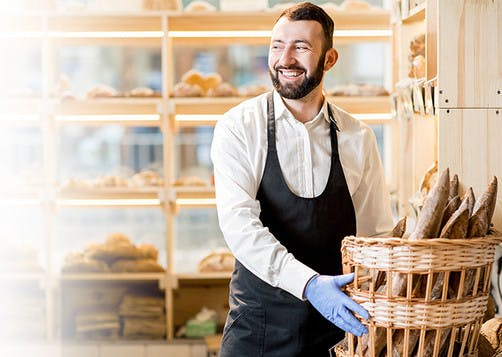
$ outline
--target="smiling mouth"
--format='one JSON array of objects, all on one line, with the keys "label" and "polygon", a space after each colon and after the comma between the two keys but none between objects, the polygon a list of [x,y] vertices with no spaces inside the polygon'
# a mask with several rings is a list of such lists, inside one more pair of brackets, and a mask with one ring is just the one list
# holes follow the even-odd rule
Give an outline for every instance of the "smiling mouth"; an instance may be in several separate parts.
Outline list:
[{"label": "smiling mouth", "polygon": [[296,78],[300,76],[305,72],[300,70],[283,69],[279,69],[278,72],[283,76],[287,78]]}]

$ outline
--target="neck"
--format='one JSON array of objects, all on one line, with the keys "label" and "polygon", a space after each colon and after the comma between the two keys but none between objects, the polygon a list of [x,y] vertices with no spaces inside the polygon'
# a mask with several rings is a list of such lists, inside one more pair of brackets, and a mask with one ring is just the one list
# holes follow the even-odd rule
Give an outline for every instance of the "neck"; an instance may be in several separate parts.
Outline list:
[{"label": "neck", "polygon": [[293,115],[295,119],[302,123],[308,122],[314,118],[319,112],[322,106],[324,99],[321,86],[317,87],[304,97],[299,99],[291,99],[283,98],[284,104]]}]

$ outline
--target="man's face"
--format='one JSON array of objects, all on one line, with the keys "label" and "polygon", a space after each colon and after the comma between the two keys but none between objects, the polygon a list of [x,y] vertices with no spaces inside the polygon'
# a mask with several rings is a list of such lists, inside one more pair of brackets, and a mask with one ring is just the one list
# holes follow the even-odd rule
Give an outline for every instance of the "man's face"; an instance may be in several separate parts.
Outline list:
[{"label": "man's face", "polygon": [[275,88],[282,97],[289,99],[298,99],[304,97],[320,84],[323,78],[325,66],[325,56],[322,26],[317,21],[290,21],[285,18],[281,18],[273,28],[268,60],[269,72],[272,81]]}]

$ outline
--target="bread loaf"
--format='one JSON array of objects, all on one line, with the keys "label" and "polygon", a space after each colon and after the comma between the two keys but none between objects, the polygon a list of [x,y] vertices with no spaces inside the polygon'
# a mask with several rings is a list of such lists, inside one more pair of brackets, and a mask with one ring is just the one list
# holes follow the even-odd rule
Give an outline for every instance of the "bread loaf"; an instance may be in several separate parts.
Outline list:
[{"label": "bread loaf", "polygon": [[442,172],[434,186],[429,193],[424,203],[424,205],[418,217],[415,229],[408,239],[412,240],[427,238],[434,238],[438,236],[444,210],[447,204],[449,192],[449,169],[447,168]]},{"label": "bread loaf", "polygon": [[480,333],[478,347],[479,357],[492,357],[497,355],[502,352],[502,318],[493,318],[484,323],[481,328]]},{"label": "bread loaf", "polygon": [[461,203],[461,198],[457,195],[450,199],[443,213],[443,216],[441,224],[441,230],[446,224],[446,223],[452,215],[459,207]]},{"label": "bread loaf", "polygon": [[395,226],[391,232],[391,237],[395,237],[402,238],[406,230],[406,226],[407,218],[408,217],[404,216],[397,222]]},{"label": "bread loaf", "polygon": [[449,200],[453,199],[456,196],[458,196],[459,181],[458,176],[459,175],[455,174],[454,175],[450,182],[449,195]]},{"label": "bread loaf", "polygon": [[460,206],[452,215],[445,225],[441,232],[439,237],[443,238],[462,239],[466,237],[469,224],[469,195],[464,200]]}]

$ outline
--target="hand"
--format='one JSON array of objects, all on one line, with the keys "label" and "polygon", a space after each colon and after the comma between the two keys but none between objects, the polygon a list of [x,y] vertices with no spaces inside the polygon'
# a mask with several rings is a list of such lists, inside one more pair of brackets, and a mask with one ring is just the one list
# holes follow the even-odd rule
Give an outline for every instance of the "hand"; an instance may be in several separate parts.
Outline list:
[{"label": "hand", "polygon": [[353,334],[359,336],[368,332],[367,327],[362,324],[353,314],[353,312],[358,314],[365,319],[369,318],[368,312],[360,305],[347,296],[340,288],[353,281],[354,277],[353,273],[349,274],[334,276],[320,275],[313,277],[306,286],[305,295],[309,302],[327,319],[337,326],[345,331]]}]

